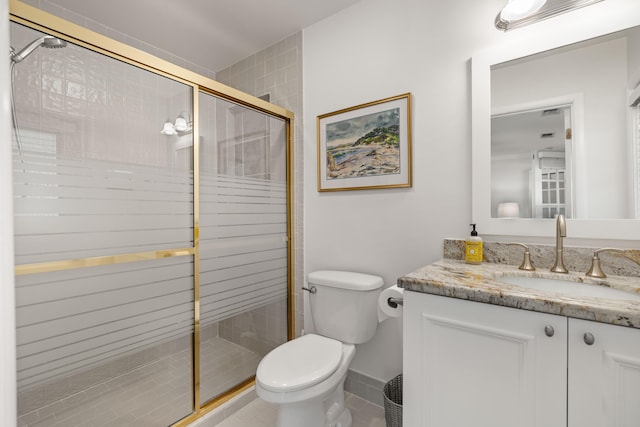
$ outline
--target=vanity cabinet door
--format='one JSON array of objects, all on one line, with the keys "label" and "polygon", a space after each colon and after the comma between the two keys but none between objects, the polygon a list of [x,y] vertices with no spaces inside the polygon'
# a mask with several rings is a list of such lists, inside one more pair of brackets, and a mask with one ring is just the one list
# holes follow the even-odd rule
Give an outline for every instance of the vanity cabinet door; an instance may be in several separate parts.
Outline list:
[{"label": "vanity cabinet door", "polygon": [[612,325],[576,319],[569,319],[569,344],[568,348],[569,378],[568,393],[569,397],[568,410],[568,426],[573,427],[640,427],[640,330],[632,328]]},{"label": "vanity cabinet door", "polygon": [[462,426],[487,427],[545,427],[566,426],[567,366],[567,319],[564,317],[408,291],[404,295],[404,365],[403,414],[405,425],[416,427],[458,427]]}]

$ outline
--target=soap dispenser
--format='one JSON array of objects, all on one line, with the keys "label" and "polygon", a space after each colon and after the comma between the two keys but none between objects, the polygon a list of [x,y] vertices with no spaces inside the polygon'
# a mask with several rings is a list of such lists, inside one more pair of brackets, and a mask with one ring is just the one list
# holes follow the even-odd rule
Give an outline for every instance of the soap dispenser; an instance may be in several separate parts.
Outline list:
[{"label": "soap dispenser", "polygon": [[465,241],[465,259],[466,263],[471,264],[481,264],[483,259],[483,243],[476,230],[476,224],[470,224],[472,227],[471,236]]}]

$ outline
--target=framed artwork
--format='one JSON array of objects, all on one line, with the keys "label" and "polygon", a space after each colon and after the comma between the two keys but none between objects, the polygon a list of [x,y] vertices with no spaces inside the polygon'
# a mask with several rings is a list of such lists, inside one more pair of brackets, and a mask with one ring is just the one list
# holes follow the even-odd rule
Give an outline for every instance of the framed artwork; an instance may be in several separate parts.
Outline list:
[{"label": "framed artwork", "polygon": [[317,116],[318,140],[318,192],[335,191],[411,187],[412,183],[411,160],[411,93],[404,94]]}]

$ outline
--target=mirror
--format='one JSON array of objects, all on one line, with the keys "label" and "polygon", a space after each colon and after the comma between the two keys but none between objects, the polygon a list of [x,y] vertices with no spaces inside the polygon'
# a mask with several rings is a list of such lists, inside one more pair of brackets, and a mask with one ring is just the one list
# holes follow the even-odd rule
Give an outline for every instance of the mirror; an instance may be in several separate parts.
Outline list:
[{"label": "mirror", "polygon": [[507,44],[477,53],[472,59],[473,219],[485,234],[550,236],[556,232],[549,219],[562,212],[569,219],[570,237],[617,239],[640,239],[640,223],[637,219],[640,132],[638,128],[639,108],[631,108],[630,96],[640,80],[640,12],[634,11],[635,19],[619,18],[595,29],[552,31],[536,30],[534,25],[519,44]]},{"label": "mirror", "polygon": [[[503,203],[518,203],[521,218],[554,218],[559,212],[569,218],[591,218],[614,219],[634,218],[637,197],[633,184],[637,162],[633,162],[634,145],[638,140],[629,109],[628,93],[638,84],[631,77],[633,64],[640,64],[640,26],[549,51],[491,66],[491,183],[492,217],[499,217]],[[574,119],[577,113],[583,120]]]}]

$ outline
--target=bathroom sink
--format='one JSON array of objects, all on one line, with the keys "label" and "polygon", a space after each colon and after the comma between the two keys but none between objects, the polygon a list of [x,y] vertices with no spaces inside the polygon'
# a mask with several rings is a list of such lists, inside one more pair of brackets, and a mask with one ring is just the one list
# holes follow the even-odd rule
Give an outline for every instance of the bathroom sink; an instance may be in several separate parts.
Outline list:
[{"label": "bathroom sink", "polygon": [[496,280],[507,283],[539,291],[557,293],[572,297],[593,297],[609,299],[626,300],[640,301],[640,295],[622,290],[598,285],[581,283],[555,279],[531,277],[500,277]]}]

